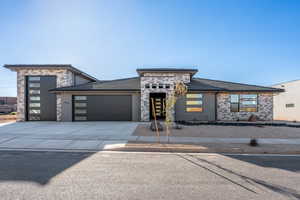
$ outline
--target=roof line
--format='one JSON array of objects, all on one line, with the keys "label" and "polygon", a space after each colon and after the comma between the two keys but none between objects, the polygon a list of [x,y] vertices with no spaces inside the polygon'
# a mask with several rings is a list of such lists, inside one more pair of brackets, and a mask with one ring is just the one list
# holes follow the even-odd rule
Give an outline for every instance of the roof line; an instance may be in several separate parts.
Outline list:
[{"label": "roof line", "polygon": [[236,82],[225,81],[217,80],[202,78],[201,78],[196,77],[192,79],[197,79],[202,80],[200,79],[205,80],[214,81],[226,83],[237,84],[251,86],[260,87],[268,89],[279,89],[277,88],[269,87],[257,85],[249,84],[242,83]]},{"label": "roof line", "polygon": [[294,80],[282,82],[276,84],[270,85],[272,86],[276,86],[282,84],[289,83],[293,82],[300,81],[300,79],[296,79]]},{"label": "roof line", "polygon": [[139,76],[135,76],[135,77],[124,78],[120,79],[106,80],[102,80],[99,82],[104,82],[104,83],[108,82],[119,81],[132,79],[139,78]]},{"label": "roof line", "polygon": [[48,68],[46,67],[52,68],[56,68],[54,67],[61,68],[66,68],[80,75],[84,76],[89,79],[95,81],[99,80],[98,79],[82,71],[75,67],[70,64],[5,64],[3,67],[7,68],[12,70],[12,68],[23,68],[21,67],[27,68],[31,68],[29,67],[36,68],[41,67]]}]

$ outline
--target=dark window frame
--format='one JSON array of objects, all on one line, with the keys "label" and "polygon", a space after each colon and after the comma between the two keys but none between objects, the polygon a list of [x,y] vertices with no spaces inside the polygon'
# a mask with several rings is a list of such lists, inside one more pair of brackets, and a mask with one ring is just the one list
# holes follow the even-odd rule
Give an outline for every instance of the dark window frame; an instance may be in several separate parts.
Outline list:
[{"label": "dark window frame", "polygon": [[[250,93],[252,94],[231,94],[229,95],[230,107],[230,112],[252,112],[250,113],[258,112],[258,100],[259,94],[255,93]],[[242,103],[240,102],[244,101],[247,101],[243,99],[250,99],[248,98],[241,98],[242,95],[254,95],[256,96],[255,100],[256,104],[254,104],[255,106],[255,111],[247,111],[241,110],[242,106],[241,107]],[[231,96],[233,95],[237,95],[238,97],[238,102],[232,102],[231,100]],[[231,105],[237,105],[237,110],[233,110],[232,108],[233,106]],[[252,100],[248,100],[248,101],[250,101]]]}]

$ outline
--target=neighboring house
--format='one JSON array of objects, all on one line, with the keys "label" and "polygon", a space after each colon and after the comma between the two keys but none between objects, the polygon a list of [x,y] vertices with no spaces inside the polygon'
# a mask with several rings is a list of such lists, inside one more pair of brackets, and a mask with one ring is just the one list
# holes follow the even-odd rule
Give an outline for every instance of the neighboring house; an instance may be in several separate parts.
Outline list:
[{"label": "neighboring house", "polygon": [[17,109],[17,98],[15,97],[0,97],[0,113],[8,113],[15,112]]},{"label": "neighboring house", "polygon": [[273,95],[283,91],[282,89],[214,80],[193,77],[197,73],[197,69],[159,68],[137,69],[138,77],[106,81],[98,80],[70,65],[5,65],[5,67],[17,72],[18,106],[18,121],[37,120],[80,121],[96,121],[109,120],[113,121],[117,120],[124,121],[148,121],[153,118],[153,114],[152,109],[156,110],[156,117],[160,119],[165,119],[165,112],[164,107],[166,99],[174,88],[175,83],[181,81],[185,83],[188,87],[188,94],[178,100],[173,113],[176,121],[190,121],[241,120],[246,120],[252,115],[256,115],[262,120],[273,120]]},{"label": "neighboring house", "polygon": [[296,81],[291,81],[278,84],[277,84],[272,87],[283,89],[286,91],[282,93],[278,93],[274,98],[274,119],[278,120],[299,121],[300,121],[300,80],[294,80]]}]

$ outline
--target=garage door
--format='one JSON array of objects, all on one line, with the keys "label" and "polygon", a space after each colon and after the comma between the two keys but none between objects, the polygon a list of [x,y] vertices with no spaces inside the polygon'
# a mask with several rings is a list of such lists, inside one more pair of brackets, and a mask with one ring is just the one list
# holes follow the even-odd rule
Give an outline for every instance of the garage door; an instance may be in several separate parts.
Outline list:
[{"label": "garage door", "polygon": [[73,96],[73,111],[74,111],[73,115],[73,119],[76,121],[132,121],[132,110],[131,108],[132,104],[131,95],[95,95],[91,96]]}]

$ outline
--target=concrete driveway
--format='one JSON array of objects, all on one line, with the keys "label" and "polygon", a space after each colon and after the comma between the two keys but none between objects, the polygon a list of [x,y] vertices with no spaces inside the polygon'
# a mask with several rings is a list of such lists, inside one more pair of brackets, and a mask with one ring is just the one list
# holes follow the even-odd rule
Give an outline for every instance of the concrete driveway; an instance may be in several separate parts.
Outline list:
[{"label": "concrete driveway", "polygon": [[107,150],[124,146],[128,140],[136,139],[137,136],[131,136],[138,123],[134,122],[17,122],[0,124],[0,149],[51,149],[74,150]]}]

